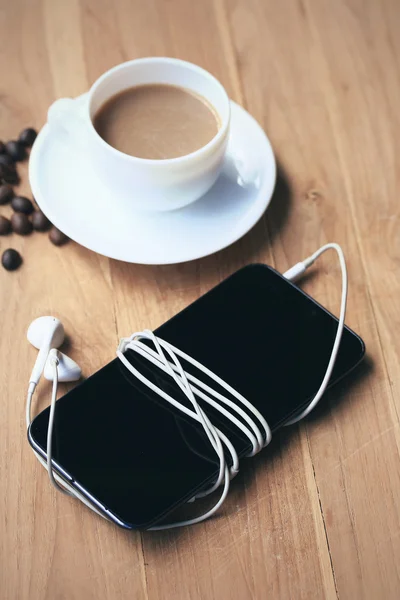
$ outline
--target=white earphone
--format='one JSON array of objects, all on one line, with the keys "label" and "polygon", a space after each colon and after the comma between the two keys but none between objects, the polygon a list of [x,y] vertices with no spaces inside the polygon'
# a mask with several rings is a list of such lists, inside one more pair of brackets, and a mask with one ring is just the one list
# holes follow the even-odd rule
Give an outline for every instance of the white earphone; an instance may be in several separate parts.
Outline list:
[{"label": "white earphone", "polygon": [[[200,363],[169,343],[157,337],[148,329],[121,340],[117,350],[117,356],[124,366],[153,392],[201,424],[219,460],[220,467],[218,479],[208,488],[198,493],[192,500],[208,495],[219,487],[223,488],[220,498],[212,508],[198,517],[165,525],[155,526],[150,529],[165,529],[198,523],[210,517],[223,503],[228,493],[230,481],[239,471],[239,459],[231,440],[217,428],[199,402],[198,398],[220,412],[247,436],[253,447],[249,456],[253,456],[269,443],[272,436],[268,423],[255,407],[228,384]],[[49,316],[36,319],[29,327],[27,338],[40,351],[29,381],[26,409],[27,428],[31,422],[31,405],[33,393],[43,371],[45,378],[53,381],[47,439],[47,461],[34,451],[36,456],[47,470],[51,483],[62,492],[77,498],[103,518],[108,518],[95,508],[79,491],[53,472],[52,461],[52,437],[58,381],[73,381],[79,379],[81,371],[78,365],[71,359],[57,350],[64,340],[64,328],[58,319]],[[337,330],[329,361],[319,388],[307,408],[284,425],[290,425],[299,421],[312,411],[327,388],[336,360],[343,332],[347,299],[347,270],[343,252],[339,244],[326,244],[309,257],[285,272],[282,276],[291,281],[296,281],[326,250],[334,250],[338,255],[342,276],[342,296]],[[167,373],[188,399],[192,408],[188,408],[142,375],[127,359],[124,353],[128,348],[144,357],[156,367]],[[184,360],[186,365],[191,365],[215,382],[224,393],[215,390],[183,368],[180,359]],[[231,454],[232,468],[228,468],[225,453]],[[142,338],[152,342],[152,348],[142,343]],[[252,416],[246,415],[241,406],[246,406]],[[226,391],[232,398],[225,396]]]},{"label": "white earphone", "polygon": [[27,339],[33,346],[39,350],[39,353],[32,371],[29,382],[36,386],[38,383],[43,372],[46,379],[52,381],[53,377],[52,371],[49,360],[51,356],[55,356],[59,359],[58,370],[58,380],[62,382],[74,381],[79,379],[81,375],[81,371],[78,365],[73,360],[57,350],[63,343],[65,336],[64,328],[61,322],[57,318],[49,316],[43,316],[34,320],[29,327],[27,333]]},{"label": "white earphone", "polygon": [[77,363],[57,349],[63,343],[65,336],[64,328],[61,322],[57,318],[49,316],[43,316],[34,320],[29,327],[27,333],[27,339],[39,352],[29,380],[28,395],[31,399],[27,402],[26,413],[27,426],[31,421],[31,403],[33,394],[42,374],[50,381],[54,381],[54,371],[52,363],[57,361],[57,380],[63,382],[77,381],[81,375],[81,370]]}]

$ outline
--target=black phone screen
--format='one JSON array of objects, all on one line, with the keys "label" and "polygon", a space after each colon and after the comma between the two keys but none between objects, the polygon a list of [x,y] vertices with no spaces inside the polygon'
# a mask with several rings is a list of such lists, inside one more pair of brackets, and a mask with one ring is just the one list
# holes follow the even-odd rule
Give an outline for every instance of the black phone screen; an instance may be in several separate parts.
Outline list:
[{"label": "black phone screen", "polygon": [[[218,462],[199,424],[164,402],[143,385],[115,359],[57,401],[53,440],[53,456],[55,467],[83,493],[123,527],[146,528],[156,523],[215,477],[218,469]],[[307,404],[319,387],[329,361],[338,320],[312,299],[272,269],[263,265],[250,265],[238,271],[156,330],[156,335],[170,342],[208,367],[254,404],[266,418],[273,431]],[[335,382],[358,364],[364,354],[364,343],[350,329],[345,328],[331,383]],[[147,376],[172,395],[187,402],[169,377],[133,352],[128,350],[126,357]],[[49,408],[34,419],[29,432],[30,443],[45,457]],[[206,409],[219,428],[228,434],[241,457],[249,451],[248,440],[221,417]]]}]

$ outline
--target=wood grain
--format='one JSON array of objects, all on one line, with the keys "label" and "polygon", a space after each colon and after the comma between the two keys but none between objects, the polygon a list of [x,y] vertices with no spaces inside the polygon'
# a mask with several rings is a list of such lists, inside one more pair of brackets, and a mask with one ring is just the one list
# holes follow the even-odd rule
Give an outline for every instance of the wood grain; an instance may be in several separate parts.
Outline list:
[{"label": "wood grain", "polygon": [[[188,0],[29,0],[0,1],[0,139],[11,139],[26,125],[42,126],[49,104],[57,97],[82,93],[105,70],[123,60],[148,55],[178,56],[200,64],[218,77],[234,99],[244,105],[266,129],[278,157],[280,174],[274,198],[266,216],[244,239],[212,257],[177,266],[149,267],[119,263],[96,255],[73,243],[59,249],[50,245],[45,234],[0,239],[0,251],[12,245],[25,257],[23,267],[15,273],[0,272],[1,341],[0,346],[0,599],[134,599],[283,598],[398,598],[400,594],[400,460],[400,390],[399,361],[400,233],[399,229],[400,79],[400,7],[395,0],[280,0],[203,0],[195,3]],[[53,492],[28,446],[23,418],[24,389],[36,353],[25,341],[26,328],[34,317],[48,313],[61,317],[69,334],[68,353],[80,363],[86,376],[111,359],[118,338],[140,327],[155,327],[240,266],[256,259],[283,269],[331,239],[342,243],[348,259],[350,283],[348,322],[366,341],[369,359],[359,371],[331,391],[307,422],[278,434],[269,449],[245,466],[218,518],[189,529],[159,533],[128,533],[109,525],[76,502]],[[303,287],[335,312],[339,301],[339,273],[335,262],[327,255]],[[48,404],[48,387],[41,385],[37,408]],[[29,194],[25,164],[21,190]],[[10,214],[10,207],[1,207],[1,214]]]}]

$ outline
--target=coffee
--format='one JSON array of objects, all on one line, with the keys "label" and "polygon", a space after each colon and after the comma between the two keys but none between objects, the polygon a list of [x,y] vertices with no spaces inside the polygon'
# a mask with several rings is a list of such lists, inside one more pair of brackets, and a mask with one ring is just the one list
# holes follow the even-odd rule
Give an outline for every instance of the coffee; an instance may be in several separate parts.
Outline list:
[{"label": "coffee", "polygon": [[201,148],[214,138],[220,127],[220,120],[215,110],[206,99],[185,88],[162,84],[149,84],[129,88],[112,97],[99,108],[92,121],[97,132],[108,144],[125,153],[139,158],[154,159],[168,159],[187,155]]}]

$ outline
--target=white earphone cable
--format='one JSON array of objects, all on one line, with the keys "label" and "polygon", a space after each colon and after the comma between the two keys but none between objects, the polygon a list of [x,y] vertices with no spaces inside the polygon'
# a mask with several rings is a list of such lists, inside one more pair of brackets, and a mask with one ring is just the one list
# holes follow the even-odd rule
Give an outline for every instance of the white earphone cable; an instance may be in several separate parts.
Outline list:
[{"label": "white earphone cable", "polygon": [[[248,456],[253,456],[270,443],[272,435],[268,423],[256,407],[222,379],[196,360],[169,343],[155,336],[152,331],[144,330],[121,340],[117,350],[117,356],[124,366],[140,381],[164,400],[200,424],[204,431],[218,459],[219,465],[217,480],[209,487],[197,493],[193,500],[210,494],[223,484],[221,496],[212,508],[198,517],[149,528],[155,530],[168,529],[198,523],[208,518],[218,510],[226,498],[229,491],[230,481],[239,471],[239,457],[230,439],[214,425],[196,398],[211,406],[233,424],[248,438],[251,448]],[[313,399],[305,410],[284,425],[289,425],[298,422],[311,412],[320,400],[328,385],[336,361],[344,326],[347,298],[347,272],[345,260],[341,246],[333,243],[324,246],[305,260],[295,265],[284,274],[287,279],[294,281],[325,252],[331,249],[335,250],[339,258],[342,276],[342,290],[339,321],[331,355],[321,384]],[[110,519],[98,510],[79,492],[56,473],[52,466],[52,444],[58,380],[58,358],[52,359],[53,385],[47,437],[47,462],[36,451],[35,454],[48,471],[50,481],[55,488],[66,494],[76,497],[106,520]],[[132,350],[166,373],[175,383],[193,407],[189,408],[171,396],[147,378],[128,361],[124,353],[128,349]],[[235,402],[183,369],[180,358],[202,373],[235,399]],[[31,422],[31,403],[36,384],[30,383],[27,396],[26,411],[27,427]],[[144,344],[141,340],[151,341],[153,347]],[[230,468],[225,452],[230,456],[232,465]]]},{"label": "white earphone cable", "polygon": [[342,248],[337,243],[330,243],[323,246],[307,259],[304,261],[305,269],[312,265],[322,254],[331,249],[337,253],[341,270],[342,287],[341,294],[341,299],[338,325],[332,351],[324,377],[318,390],[310,404],[298,415],[284,424],[287,426],[297,423],[310,413],[318,403],[327,388],[336,360],[339,349],[344,327],[346,312],[348,289],[348,279],[346,263]]},{"label": "white earphone cable", "polygon": [[47,436],[47,445],[46,449],[47,457],[47,469],[50,482],[55,488],[65,494],[70,495],[70,492],[56,481],[52,466],[52,453],[53,431],[56,404],[58,381],[58,365],[59,363],[57,358],[53,357],[51,361],[53,376],[53,380],[51,401],[49,418]]}]

